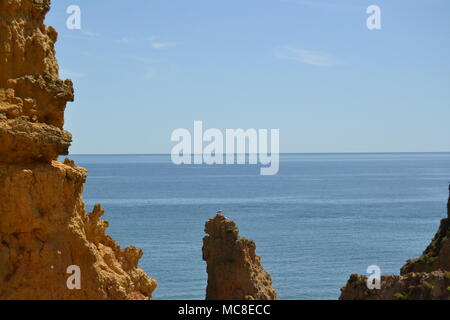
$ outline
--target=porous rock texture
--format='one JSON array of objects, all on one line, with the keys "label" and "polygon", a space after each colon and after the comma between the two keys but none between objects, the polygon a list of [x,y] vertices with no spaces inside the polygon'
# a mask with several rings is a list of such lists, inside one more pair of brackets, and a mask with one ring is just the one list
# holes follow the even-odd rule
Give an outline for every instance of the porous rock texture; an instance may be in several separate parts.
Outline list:
[{"label": "porous rock texture", "polygon": [[[87,174],[85,169],[75,166],[74,162],[67,159],[63,163],[55,161],[59,155],[67,155],[72,135],[63,129],[65,104],[74,98],[71,80],[59,80],[54,46],[58,33],[43,23],[45,15],[50,7],[50,0],[0,0],[0,299],[150,299],[157,283],[142,270],[136,267],[143,251],[132,246],[122,250],[105,232],[109,224],[100,218],[104,213],[100,205],[96,205],[90,214],[86,213],[82,193]],[[67,274],[68,266],[78,265],[80,272],[81,288],[69,289],[67,282],[71,274]]]},{"label": "porous rock texture", "polygon": [[381,279],[381,288],[372,290],[367,289],[367,277],[355,274],[351,275],[346,285],[341,290],[340,300],[450,300],[450,196],[447,205],[447,218],[441,220],[440,226],[430,245],[426,248],[421,257],[407,261],[401,269],[399,276],[383,276]]},{"label": "porous rock texture", "polygon": [[208,235],[203,238],[203,259],[207,262],[208,283],[206,291],[206,300],[273,300],[277,299],[276,291],[272,286],[272,281],[271,277],[264,269],[261,264],[260,257],[256,256],[256,246],[254,242],[241,237],[234,221],[226,219],[224,215],[219,213],[213,218],[208,220],[205,225],[205,231]]}]

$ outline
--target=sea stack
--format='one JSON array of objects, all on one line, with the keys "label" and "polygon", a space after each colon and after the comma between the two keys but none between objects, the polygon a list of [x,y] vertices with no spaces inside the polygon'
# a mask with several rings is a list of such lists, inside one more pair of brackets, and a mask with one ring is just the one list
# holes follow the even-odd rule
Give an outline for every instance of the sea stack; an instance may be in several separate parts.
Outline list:
[{"label": "sea stack", "polygon": [[59,155],[67,155],[71,140],[71,134],[63,129],[65,104],[75,98],[71,80],[60,80],[54,45],[57,39],[57,33],[54,28],[43,25],[44,18],[50,7],[50,0],[1,0],[0,5],[0,258],[0,299],[150,299],[157,282],[136,266],[143,252],[132,246],[123,250],[105,233],[108,223],[100,218],[104,213],[100,205],[96,205],[92,213],[87,215],[82,197],[83,184],[87,175],[86,170],[75,165],[73,161],[56,162]]},{"label": "sea stack", "polygon": [[206,292],[206,300],[273,300],[277,299],[276,291],[272,286],[272,281],[271,277],[264,269],[261,264],[260,257],[256,256],[256,246],[254,242],[241,237],[239,237],[239,231],[234,221],[226,219],[223,214],[217,213],[215,217],[207,221],[205,225],[205,233],[207,233],[203,240],[203,258],[207,264],[208,282]]},{"label": "sea stack", "polygon": [[[450,218],[441,219],[440,227],[430,244],[419,258],[408,260],[405,265],[401,268],[399,276],[383,276],[381,279],[381,289],[368,290],[367,286],[367,277],[355,274],[351,275],[347,283],[341,290],[341,300],[404,300],[408,299],[421,300],[446,300],[450,299]],[[447,210],[449,210],[449,203],[447,203]]]}]

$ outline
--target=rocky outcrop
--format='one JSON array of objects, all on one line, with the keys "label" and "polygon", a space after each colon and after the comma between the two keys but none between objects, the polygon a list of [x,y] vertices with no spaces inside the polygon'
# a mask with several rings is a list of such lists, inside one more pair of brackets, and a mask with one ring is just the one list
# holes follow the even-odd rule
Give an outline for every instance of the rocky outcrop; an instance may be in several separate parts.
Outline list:
[{"label": "rocky outcrop", "polygon": [[341,290],[340,300],[399,300],[410,299],[443,300],[450,300],[450,196],[448,197],[447,210],[448,217],[442,220],[438,231],[430,244],[419,258],[410,260],[401,268],[400,276],[383,276],[381,279],[381,288],[372,290],[367,289],[367,278],[363,276],[355,274],[351,275],[347,283]]},{"label": "rocky outcrop", "polygon": [[256,246],[254,242],[241,237],[234,221],[226,219],[220,212],[213,219],[209,219],[205,225],[205,231],[208,235],[203,238],[203,259],[207,262],[208,283],[206,291],[206,300],[272,300],[277,299],[276,291],[272,286],[271,276],[263,269],[260,261],[260,257],[256,256]]},{"label": "rocky outcrop", "polygon": [[[55,161],[59,155],[67,155],[72,135],[63,129],[65,104],[74,98],[71,80],[59,80],[54,45],[58,35],[54,29],[43,24],[45,15],[50,7],[50,0],[0,0],[0,260],[0,299],[150,299],[157,282],[136,266],[143,252],[132,246],[123,250],[105,233],[108,223],[100,218],[104,212],[98,204],[91,213],[87,214],[82,198],[83,187],[87,174],[85,169],[78,167],[69,159],[62,163]],[[80,286],[68,286],[70,275],[79,276]],[[72,273],[72,266],[79,268],[79,274]]]},{"label": "rocky outcrop", "polygon": [[0,4],[0,139],[0,158],[2,163],[32,163],[36,161],[49,161],[54,159],[59,155],[67,155],[71,140],[71,134],[63,130],[65,105],[69,101],[73,101],[74,97],[72,82],[68,80],[63,81],[58,78],[58,66],[55,56],[54,44],[57,38],[57,32],[52,27],[48,27],[43,24],[43,19],[50,6],[50,0],[2,0]]},{"label": "rocky outcrop", "polygon": [[440,226],[436,234],[430,244],[419,258],[408,260],[405,265],[401,269],[401,274],[405,274],[413,272],[431,272],[437,270],[446,270],[450,271],[450,219],[446,218],[441,220]]},{"label": "rocky outcrop", "polygon": [[450,299],[450,272],[442,271],[435,271],[428,273],[413,273],[397,276],[381,276],[381,289],[377,289],[371,290],[367,289],[367,277],[355,274],[351,275],[346,285],[341,290],[340,300],[446,300]]}]

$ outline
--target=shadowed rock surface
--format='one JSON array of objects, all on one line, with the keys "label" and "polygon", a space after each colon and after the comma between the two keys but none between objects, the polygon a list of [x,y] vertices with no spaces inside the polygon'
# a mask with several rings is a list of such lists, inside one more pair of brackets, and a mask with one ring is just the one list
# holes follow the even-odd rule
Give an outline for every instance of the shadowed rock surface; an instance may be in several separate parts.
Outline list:
[{"label": "shadowed rock surface", "polygon": [[272,281],[270,276],[263,268],[260,261],[260,257],[256,256],[256,246],[254,242],[241,237],[234,221],[226,219],[223,215],[218,213],[213,219],[209,219],[205,225],[205,231],[208,235],[203,238],[203,259],[207,262],[208,283],[206,293],[206,300],[273,300],[277,299],[276,291],[272,286]]},{"label": "shadowed rock surface", "polygon": [[[108,223],[100,218],[104,213],[100,205],[96,205],[92,213],[86,214],[82,193],[87,174],[85,169],[75,166],[74,162],[68,159],[62,163],[55,161],[59,155],[66,155],[71,142],[71,134],[63,129],[65,108],[68,101],[73,101],[74,96],[71,80],[59,80],[54,45],[58,35],[54,29],[43,24],[45,15],[50,7],[50,0],[0,0],[0,254],[0,299],[149,299],[158,284],[136,265],[144,252],[132,246],[123,250],[105,233]],[[81,289],[69,290],[67,268],[73,265],[80,267]]]},{"label": "shadowed rock surface", "polygon": [[367,287],[367,277],[355,274],[351,275],[347,283],[341,290],[340,300],[446,300],[450,300],[450,195],[447,204],[447,218],[441,220],[440,226],[432,241],[420,257],[416,259],[408,260],[405,265],[401,268],[400,276],[383,276],[381,279],[381,289],[377,290],[369,290]]}]

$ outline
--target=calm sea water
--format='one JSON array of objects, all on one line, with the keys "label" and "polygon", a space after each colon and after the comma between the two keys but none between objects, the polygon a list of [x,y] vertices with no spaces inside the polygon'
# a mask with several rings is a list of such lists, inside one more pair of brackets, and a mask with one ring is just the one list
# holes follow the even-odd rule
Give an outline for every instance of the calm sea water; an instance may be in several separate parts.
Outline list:
[{"label": "calm sea water", "polygon": [[98,202],[106,209],[105,219],[110,221],[109,234],[123,246],[136,245],[146,252],[139,265],[160,283],[154,295],[154,299],[204,299],[207,275],[201,252],[204,222],[220,209],[237,223],[242,235],[255,241],[264,266],[272,276],[274,285],[282,299],[338,299],[340,288],[352,273],[365,273],[369,265],[379,265],[383,274],[398,273],[405,260],[420,255],[436,231],[441,217],[446,216],[447,184],[450,179],[450,153],[418,154],[336,154],[282,155],[279,175],[260,177],[258,166],[174,166],[167,155],[93,155],[71,156],[77,164],[89,169],[89,177],[85,186],[84,199],[89,210]]}]

